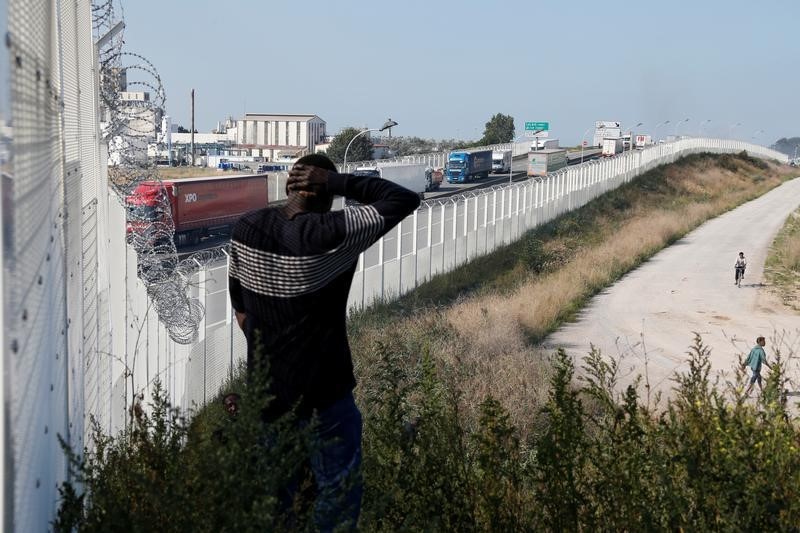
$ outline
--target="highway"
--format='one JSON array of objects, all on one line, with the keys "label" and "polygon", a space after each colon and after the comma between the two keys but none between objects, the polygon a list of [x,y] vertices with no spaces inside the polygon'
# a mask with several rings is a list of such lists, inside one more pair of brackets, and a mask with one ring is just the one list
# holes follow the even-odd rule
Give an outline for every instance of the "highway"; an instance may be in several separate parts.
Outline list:
[{"label": "highway", "polygon": [[[503,174],[490,174],[488,178],[464,184],[451,184],[444,180],[438,191],[429,192],[424,194],[424,200],[440,199],[470,191],[503,184],[509,181],[508,173]],[[230,240],[228,236],[213,236],[201,240],[197,245],[185,246],[178,249],[179,257],[184,258],[194,253],[226,245]],[[527,178],[527,156],[522,156],[512,161],[512,181],[519,181]],[[385,239],[385,250],[395,250],[394,237],[394,232],[390,232]]]},{"label": "highway", "polygon": [[[509,179],[508,173],[503,174],[490,174],[488,178],[463,184],[450,184],[444,179],[438,191],[426,192],[423,199],[427,200],[442,198],[466,192],[472,190],[508,183]],[[515,181],[526,178],[527,168],[527,155],[519,156],[512,161],[512,179]]]},{"label": "highway", "polygon": [[[438,190],[424,193],[424,200],[443,200],[451,196],[481,189],[497,185],[501,185],[510,182],[508,173],[503,174],[490,174],[488,178],[462,184],[450,184],[444,179]],[[230,241],[228,236],[214,236],[202,240],[197,245],[181,247],[178,252],[181,257],[185,257],[193,253],[226,245]],[[527,179],[527,154],[516,157],[512,162],[512,181],[519,181]],[[395,253],[394,233],[390,232],[385,239],[385,249],[390,250],[390,254]],[[585,161],[597,158],[602,150],[596,149],[586,149],[583,155]],[[568,161],[570,165],[579,164],[581,157],[580,152],[568,152]]]}]

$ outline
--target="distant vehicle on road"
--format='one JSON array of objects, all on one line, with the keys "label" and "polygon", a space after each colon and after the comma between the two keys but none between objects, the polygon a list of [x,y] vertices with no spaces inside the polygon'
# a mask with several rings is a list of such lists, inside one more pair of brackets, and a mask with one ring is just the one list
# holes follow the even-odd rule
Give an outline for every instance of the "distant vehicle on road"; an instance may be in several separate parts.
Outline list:
[{"label": "distant vehicle on road", "polygon": [[512,154],[511,150],[497,150],[492,152],[492,173],[506,173],[510,172],[512,165]]},{"label": "distant vehicle on road", "polygon": [[541,177],[567,166],[567,151],[563,149],[543,149],[545,150],[530,151],[528,155],[528,167],[527,176],[532,177],[538,176]]},{"label": "distant vehicle on road", "polygon": [[128,213],[127,232],[144,231],[148,225],[168,222],[164,206],[168,205],[175,226],[174,241],[178,248],[197,244],[203,237],[228,234],[238,219],[247,212],[266,207],[268,202],[267,174],[256,175],[203,177],[160,181],[145,181],[139,184],[125,200]]},{"label": "distant vehicle on road", "polygon": [[234,162],[230,162],[224,161],[217,164],[217,168],[221,170],[229,171],[244,172],[249,172],[253,170],[247,165],[242,163]]},{"label": "distant vehicle on road", "polygon": [[653,141],[651,135],[635,135],[634,148],[640,149],[653,144]]},{"label": "distant vehicle on road", "polygon": [[555,149],[559,148],[559,139],[535,138],[531,145],[530,150]]},{"label": "distant vehicle on road", "polygon": [[475,179],[487,178],[492,169],[492,150],[480,150],[474,151],[460,150],[450,152],[448,159],[447,176],[448,183],[464,183],[469,182]]},{"label": "distant vehicle on road", "polygon": [[289,165],[285,164],[279,164],[275,163],[269,164],[262,164],[258,165],[256,173],[277,172],[288,171]]},{"label": "distant vehicle on road", "polygon": [[604,138],[602,146],[602,155],[605,157],[611,157],[623,152],[623,138]]},{"label": "distant vehicle on road", "polygon": [[381,178],[381,171],[376,167],[358,167],[353,171],[353,175],[357,176],[368,177],[372,177]]},{"label": "distant vehicle on road", "polygon": [[399,165],[385,164],[387,165],[358,167],[352,174],[362,176],[383,178],[403,186],[410,190],[421,194],[425,192],[436,190],[440,187],[441,181],[441,173],[437,176],[432,169],[422,164],[415,164]]}]

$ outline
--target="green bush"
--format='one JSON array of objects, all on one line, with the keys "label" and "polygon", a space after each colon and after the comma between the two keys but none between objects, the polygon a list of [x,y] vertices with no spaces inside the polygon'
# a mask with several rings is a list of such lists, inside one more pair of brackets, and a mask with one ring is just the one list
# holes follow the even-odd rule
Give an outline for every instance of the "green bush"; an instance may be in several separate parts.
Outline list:
[{"label": "green bush", "polygon": [[[576,381],[573,361],[561,350],[554,355],[549,397],[529,438],[522,440],[500,403],[490,397],[483,399],[478,422],[469,423],[459,412],[459,393],[450,374],[459,369],[437,368],[426,346],[413,358],[403,351],[376,345],[374,379],[359,398],[365,416],[363,469],[365,490],[360,528],[366,531],[499,531],[544,530],[548,531],[691,530],[797,531],[800,521],[800,431],[786,408],[784,357],[778,352],[762,396],[755,405],[744,397],[741,371],[732,385],[722,388],[710,378],[709,350],[697,336],[689,354],[689,371],[675,376],[674,397],[662,407],[638,396],[639,381],[618,393],[617,365],[594,350],[583,359],[580,379]],[[231,531],[308,529],[309,496],[302,492],[291,511],[280,505],[280,489],[295,476],[304,455],[306,438],[289,417],[273,426],[275,447],[264,448],[258,412],[264,404],[263,394],[246,393],[239,416],[233,421],[218,411],[216,420],[206,413],[203,424],[187,425],[156,386],[151,416],[137,410],[129,428],[117,437],[106,436],[95,426],[94,449],[81,459],[73,456],[78,485],[64,485],[56,530],[109,531]]]},{"label": "green bush", "polygon": [[[208,406],[199,420],[189,425],[181,413],[170,405],[160,383],[155,383],[149,412],[135,404],[128,426],[116,436],[107,435],[93,420],[92,427],[92,448],[84,450],[82,458],[68,450],[74,482],[65,483],[60,489],[62,501],[54,529],[60,531],[150,531],[170,532],[201,531],[215,532],[295,529],[308,523],[310,508],[301,490],[292,502],[283,489],[301,475],[306,451],[309,446],[308,429],[300,430],[290,413],[265,429],[260,412],[270,401],[262,386],[241,389],[238,416],[230,418],[218,404]],[[271,446],[264,446],[265,438],[270,438]]]}]

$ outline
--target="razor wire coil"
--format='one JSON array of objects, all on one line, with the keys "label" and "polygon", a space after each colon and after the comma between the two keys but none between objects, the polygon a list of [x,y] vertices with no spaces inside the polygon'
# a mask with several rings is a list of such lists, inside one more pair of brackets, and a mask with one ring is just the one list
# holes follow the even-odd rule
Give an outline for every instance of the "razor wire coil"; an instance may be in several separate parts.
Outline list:
[{"label": "razor wire coil", "polygon": [[[162,147],[158,141],[157,120],[165,110],[166,96],[161,78],[152,62],[141,55],[123,50],[123,31],[105,40],[98,52],[100,71],[100,99],[102,106],[102,133],[109,150],[109,185],[126,212],[128,245],[137,253],[137,275],[144,285],[154,310],[173,341],[188,345],[197,339],[199,326],[206,312],[199,300],[190,296],[189,290],[193,272],[200,266],[223,259],[222,251],[203,251],[180,259],[174,240],[175,226],[168,194],[155,165],[148,159],[148,146],[154,144],[157,150]],[[95,37],[99,40],[124,17],[120,0],[94,0],[92,12]],[[139,187],[144,183],[157,192],[144,202],[139,199]],[[140,96],[131,93],[146,93]]]}]

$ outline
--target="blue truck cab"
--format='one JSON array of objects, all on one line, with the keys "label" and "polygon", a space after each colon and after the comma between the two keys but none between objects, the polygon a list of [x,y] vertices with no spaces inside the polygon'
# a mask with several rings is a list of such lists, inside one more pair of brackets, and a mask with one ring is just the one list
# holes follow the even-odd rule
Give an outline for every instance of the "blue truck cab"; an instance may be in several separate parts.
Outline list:
[{"label": "blue truck cab", "polygon": [[492,169],[492,150],[483,150],[481,151],[454,151],[449,154],[447,166],[447,179],[448,183],[465,183],[475,179],[488,177],[489,173]]}]

